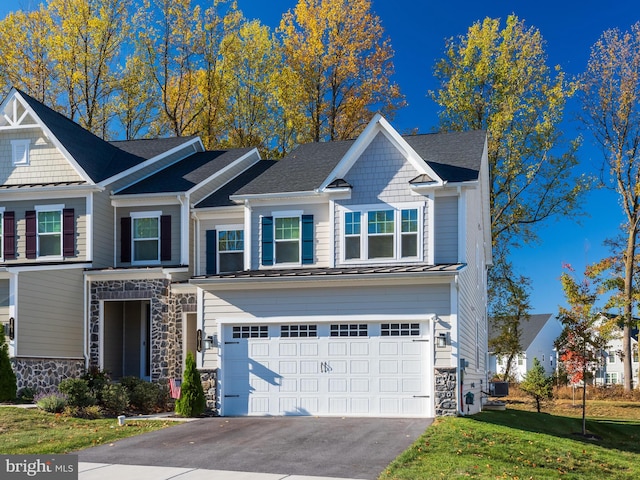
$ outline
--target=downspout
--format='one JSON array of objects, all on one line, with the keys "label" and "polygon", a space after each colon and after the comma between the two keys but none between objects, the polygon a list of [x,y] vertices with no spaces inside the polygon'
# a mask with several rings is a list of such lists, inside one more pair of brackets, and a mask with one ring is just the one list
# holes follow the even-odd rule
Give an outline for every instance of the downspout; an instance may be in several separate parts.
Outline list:
[{"label": "downspout", "polygon": [[91,289],[88,287],[89,281],[85,273],[83,285],[84,289],[84,298],[83,307],[84,311],[83,318],[84,316],[83,329],[84,342],[83,349],[83,354],[85,367],[85,371],[88,371],[89,367],[89,330],[88,325],[90,321],[88,317],[89,310],[89,303],[90,301],[88,293]]},{"label": "downspout", "polygon": [[200,239],[201,227],[200,220],[195,210],[191,215],[191,218],[195,221],[194,234],[194,251],[195,249],[194,256],[195,256],[193,270],[192,275],[200,275],[201,256],[200,247]]},{"label": "downspout", "polygon": [[451,286],[451,307],[452,315],[455,315],[455,320],[451,326],[451,343],[452,353],[451,358],[455,361],[456,381],[456,387],[455,392],[458,415],[464,415],[464,406],[462,402],[463,390],[463,371],[461,368],[459,341],[459,315],[458,306],[459,284],[459,276],[456,275]]},{"label": "downspout", "polygon": [[252,209],[249,200],[245,200],[244,205],[244,270],[251,270],[251,252],[253,247],[252,244],[252,231],[251,227],[252,221]]}]

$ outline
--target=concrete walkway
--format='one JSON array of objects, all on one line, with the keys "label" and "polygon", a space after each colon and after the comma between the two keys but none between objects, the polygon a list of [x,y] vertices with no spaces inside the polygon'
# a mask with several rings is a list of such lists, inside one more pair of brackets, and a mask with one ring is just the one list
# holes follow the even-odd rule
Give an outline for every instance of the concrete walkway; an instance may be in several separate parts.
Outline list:
[{"label": "concrete walkway", "polygon": [[170,467],[129,465],[79,462],[79,480],[170,480],[278,480],[358,480],[332,477],[324,477],[297,475],[231,471]]}]

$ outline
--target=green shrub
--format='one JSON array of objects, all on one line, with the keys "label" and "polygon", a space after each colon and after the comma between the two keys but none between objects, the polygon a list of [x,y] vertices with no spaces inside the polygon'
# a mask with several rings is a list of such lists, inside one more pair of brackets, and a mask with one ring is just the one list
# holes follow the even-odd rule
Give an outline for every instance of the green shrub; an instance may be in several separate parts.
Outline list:
[{"label": "green shrub", "polygon": [[144,414],[153,413],[161,409],[166,402],[166,387],[146,381],[137,377],[122,377],[121,384],[126,388],[132,410]]},{"label": "green shrub", "polygon": [[129,396],[125,387],[120,384],[108,384],[103,387],[101,394],[101,405],[107,414],[115,416],[122,414],[129,408]]},{"label": "green shrub", "polygon": [[21,401],[26,403],[30,403],[34,401],[34,398],[36,394],[36,390],[30,387],[24,387],[18,391],[18,399]]},{"label": "green shrub", "polygon": [[103,397],[101,397],[104,387],[110,383],[110,377],[107,371],[101,370],[95,366],[91,366],[81,377],[81,379],[86,380],[88,384],[90,390],[93,395],[100,404]]},{"label": "green shrub", "polygon": [[96,404],[96,397],[91,392],[89,386],[88,381],[80,378],[68,378],[59,383],[58,389],[59,391],[67,396],[67,404],[70,406],[76,406],[81,408],[90,406]]},{"label": "green shrub", "polygon": [[12,368],[9,357],[8,346],[5,342],[4,326],[0,323],[0,402],[15,400],[17,391],[17,381],[16,376]]},{"label": "green shrub", "polygon": [[62,412],[67,404],[67,396],[57,391],[52,391],[39,394],[34,397],[34,400],[39,408],[47,412],[52,413],[58,413]]},{"label": "green shrub", "polygon": [[179,399],[177,399],[175,407],[176,414],[186,417],[196,417],[204,413],[206,406],[206,401],[199,371],[197,370],[194,357],[192,352],[188,352],[186,359],[181,388],[181,394]]}]

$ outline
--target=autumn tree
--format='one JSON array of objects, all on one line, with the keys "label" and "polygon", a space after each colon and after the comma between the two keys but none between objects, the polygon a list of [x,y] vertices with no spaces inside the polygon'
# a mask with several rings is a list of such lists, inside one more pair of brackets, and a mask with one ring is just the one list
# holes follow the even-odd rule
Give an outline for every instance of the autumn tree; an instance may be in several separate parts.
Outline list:
[{"label": "autumn tree", "polygon": [[[559,127],[567,100],[574,92],[560,67],[550,68],[547,64],[544,41],[538,29],[529,26],[512,14],[502,28],[499,19],[487,18],[472,25],[466,35],[447,40],[444,56],[435,66],[435,75],[441,84],[437,90],[429,92],[432,99],[441,107],[440,128],[445,131],[486,130],[488,139],[488,155],[491,183],[490,194],[491,226],[495,264],[500,262],[514,270],[509,260],[513,247],[537,241],[536,227],[545,221],[574,213],[581,195],[589,185],[587,179],[576,175],[578,141],[565,142]],[[497,302],[508,301],[491,295],[490,310],[494,310]],[[504,275],[495,275],[490,271],[490,287]],[[493,293],[501,293],[500,288],[490,288]]]},{"label": "autumn tree", "polygon": [[69,117],[85,128],[104,138],[108,136],[108,126],[113,114],[110,101],[115,88],[114,75],[123,44],[128,37],[128,15],[132,0],[49,0],[48,6],[56,27],[51,33],[50,43],[55,63],[57,78],[65,97]]},{"label": "autumn tree", "polygon": [[302,93],[303,102],[298,106],[304,114],[305,124],[297,126],[299,141],[339,140],[352,138],[364,128],[377,110],[390,117],[403,102],[398,86],[390,81],[394,71],[392,60],[393,54],[389,39],[384,37],[384,32],[379,17],[372,12],[370,0],[299,0],[293,11],[289,11],[283,16],[279,30],[282,39],[285,61],[293,74],[290,79]]},{"label": "autumn tree", "polygon": [[42,3],[38,9],[30,12],[17,11],[10,13],[0,21],[0,82],[4,84],[3,93],[7,93],[12,86],[18,87],[40,101],[55,106],[59,86],[56,80],[55,69],[56,62],[51,53],[51,34],[54,30],[54,24],[49,10]]},{"label": "autumn tree", "polygon": [[553,397],[553,388],[552,377],[547,375],[544,367],[537,358],[534,358],[532,368],[526,372],[523,380],[520,384],[520,389],[532,397],[533,397],[536,403],[537,412],[540,413],[541,409],[541,403]]},{"label": "autumn tree", "polygon": [[277,45],[268,28],[257,21],[243,23],[236,34],[228,35],[223,42],[224,84],[229,96],[228,106],[224,120],[223,129],[226,133],[226,147],[257,147],[263,152],[269,151],[277,133],[275,122],[278,107],[275,93],[276,77],[283,67],[282,59],[278,54]]},{"label": "autumn tree", "polygon": [[575,176],[577,140],[565,145],[559,125],[562,120],[566,100],[574,93],[559,66],[552,69],[548,66],[543,40],[539,30],[527,26],[517,17],[511,14],[501,30],[499,19],[488,18],[471,26],[466,36],[449,39],[445,51],[445,57],[436,63],[435,76],[440,82],[440,89],[429,93],[441,108],[440,128],[447,131],[485,129],[488,136],[488,153],[492,183],[491,190],[492,232],[494,244],[513,245],[530,242],[536,239],[535,228],[545,220],[574,212],[577,202],[587,185],[586,180]]},{"label": "autumn tree", "polygon": [[572,383],[582,382],[584,387],[582,401],[582,433],[586,435],[586,380],[589,373],[597,367],[600,357],[600,352],[605,349],[610,338],[610,322],[600,315],[595,305],[598,297],[598,279],[594,280],[586,276],[581,280],[574,279],[574,270],[569,266],[565,266],[566,271],[561,275],[561,284],[568,307],[560,307],[559,318],[563,326],[561,334],[554,344]]},{"label": "autumn tree", "polygon": [[623,347],[624,389],[628,391],[633,388],[632,353],[631,331],[636,324],[633,314],[635,300],[634,293],[637,288],[633,282],[638,270],[637,252],[640,223],[640,33],[640,23],[635,23],[627,33],[616,29],[606,31],[592,48],[586,71],[580,78],[580,97],[584,123],[604,152],[604,162],[609,172],[608,185],[617,192],[625,221],[622,227],[624,239],[616,255],[620,269],[612,269],[612,274],[621,280],[617,301],[623,312]]}]

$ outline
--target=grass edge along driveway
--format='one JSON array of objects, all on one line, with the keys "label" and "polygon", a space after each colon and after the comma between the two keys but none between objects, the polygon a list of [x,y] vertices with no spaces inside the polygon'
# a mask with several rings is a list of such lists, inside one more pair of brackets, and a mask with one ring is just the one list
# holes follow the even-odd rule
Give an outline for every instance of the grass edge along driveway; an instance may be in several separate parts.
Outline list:
[{"label": "grass edge along driveway", "polygon": [[108,418],[92,420],[81,419],[48,413],[36,408],[29,409],[3,406],[0,410],[0,454],[62,454],[102,444],[108,444],[120,439],[164,428],[176,424],[171,421],[139,420],[129,417],[124,426],[119,427],[116,418]]},{"label": "grass edge along driveway", "polygon": [[454,417],[440,418],[408,449],[391,463],[380,476],[381,480],[393,479],[408,480],[445,478],[512,479],[625,479],[640,478],[640,420],[620,420],[592,419],[587,421],[587,429],[601,439],[589,440],[573,432],[581,432],[581,419],[577,418],[507,409],[506,411],[489,411],[468,417]]}]

